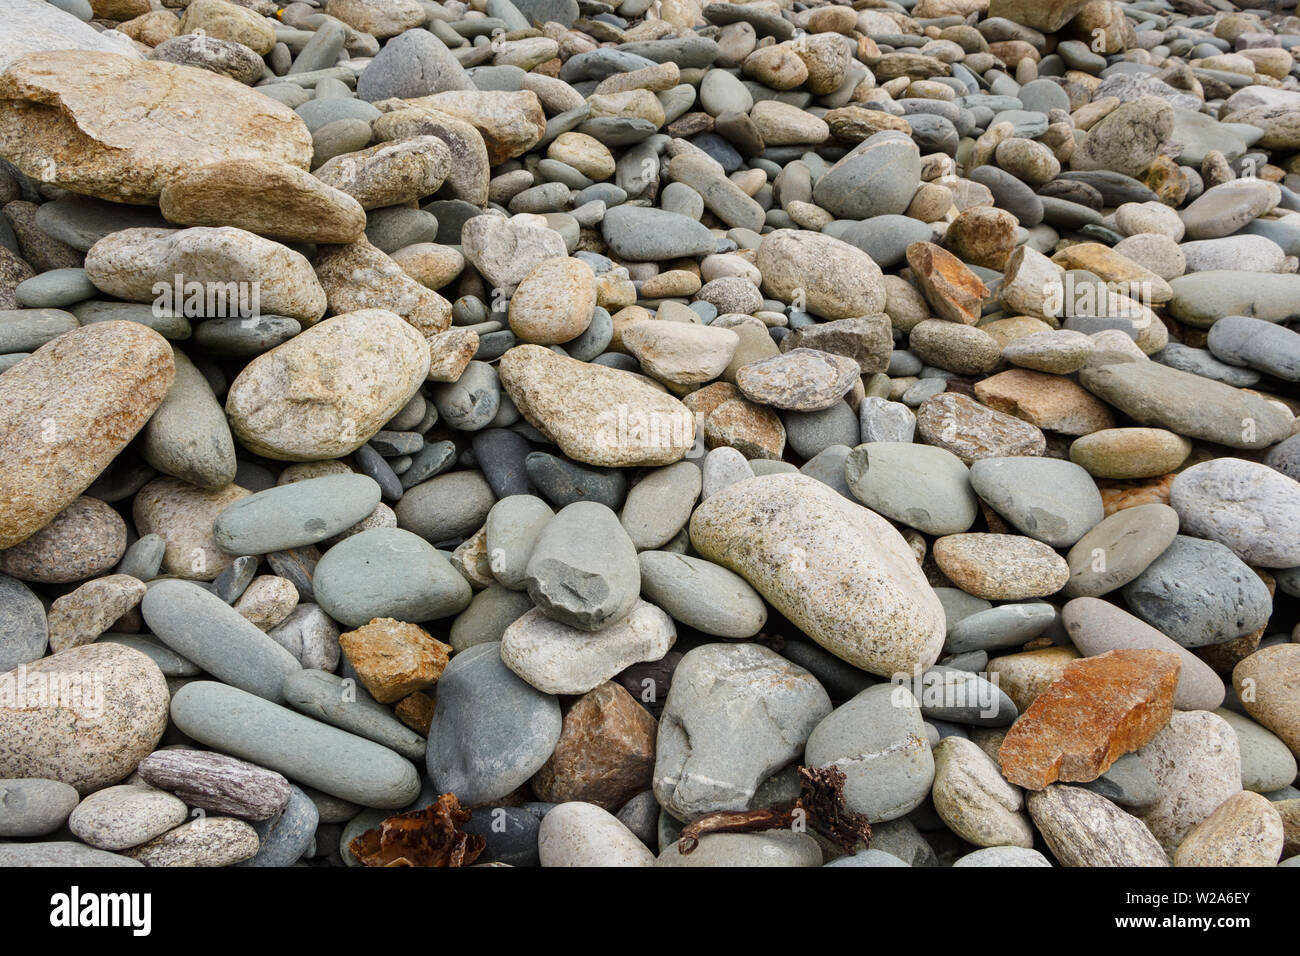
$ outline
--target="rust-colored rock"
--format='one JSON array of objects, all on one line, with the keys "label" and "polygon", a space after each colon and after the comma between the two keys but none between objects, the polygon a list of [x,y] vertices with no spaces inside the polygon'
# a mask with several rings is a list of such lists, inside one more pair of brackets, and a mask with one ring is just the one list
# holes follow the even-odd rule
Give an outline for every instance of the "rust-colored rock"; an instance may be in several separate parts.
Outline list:
[{"label": "rust-colored rock", "polygon": [[950,321],[973,325],[980,319],[983,302],[991,293],[982,281],[958,258],[932,242],[913,242],[906,250],[907,261],[924,296],[938,315]]},{"label": "rust-colored rock", "polygon": [[380,703],[392,703],[435,684],[447,665],[452,648],[434,638],[417,625],[388,618],[377,618],[355,630],[339,635],[341,648],[365,689]]},{"label": "rust-colored rock", "polygon": [[1175,656],[1162,651],[1125,649],[1079,660],[1068,665],[1061,677],[1038,695],[1027,711],[1016,720],[998,752],[1004,776],[1013,783],[1038,791],[1055,782],[1084,782],[1096,779],[1120,756],[1144,746],[1169,720],[1173,711],[1173,697],[1182,663]]},{"label": "rust-colored rock", "polygon": [[421,691],[417,691],[401,699],[395,706],[394,710],[395,714],[404,724],[422,735],[427,737],[436,706],[436,699]]},{"label": "rust-colored rock", "polygon": [[636,794],[651,788],[655,758],[657,721],[619,684],[606,682],[579,698],[564,716],[560,739],[552,755],[531,780],[538,799],[556,803],[579,801],[592,803],[612,812]]}]

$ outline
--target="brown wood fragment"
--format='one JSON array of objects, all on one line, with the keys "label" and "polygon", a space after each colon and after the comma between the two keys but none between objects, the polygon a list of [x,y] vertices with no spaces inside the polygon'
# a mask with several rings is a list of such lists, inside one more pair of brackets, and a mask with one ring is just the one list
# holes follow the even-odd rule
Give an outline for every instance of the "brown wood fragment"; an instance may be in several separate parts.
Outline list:
[{"label": "brown wood fragment", "polygon": [[679,854],[687,855],[696,849],[702,837],[710,833],[745,833],[791,828],[797,823],[803,823],[849,853],[853,853],[858,844],[869,845],[872,836],[867,816],[848,810],[844,805],[843,787],[846,777],[838,767],[830,766],[824,768],[798,767],[801,789],[801,796],[791,804],[771,808],[739,811],[721,811],[701,816],[682,829],[678,843]]}]

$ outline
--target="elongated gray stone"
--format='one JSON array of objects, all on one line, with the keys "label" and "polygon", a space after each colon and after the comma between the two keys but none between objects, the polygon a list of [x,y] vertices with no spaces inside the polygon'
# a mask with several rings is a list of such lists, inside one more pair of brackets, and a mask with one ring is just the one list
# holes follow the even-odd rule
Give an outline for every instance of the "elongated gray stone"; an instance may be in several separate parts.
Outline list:
[{"label": "elongated gray stone", "polygon": [[182,732],[210,747],[278,772],[292,780],[365,807],[392,808],[407,806],[419,793],[421,780],[413,764],[388,748],[327,725],[233,687],[209,681],[198,681],[187,684],[173,695],[171,711],[173,721]]},{"label": "elongated gray stone", "polygon": [[426,740],[395,717],[391,709],[377,703],[366,693],[348,685],[344,679],[326,671],[304,669],[286,680],[283,692],[287,704],[304,714],[385,746],[413,761],[420,761],[425,754]]},{"label": "elongated gray stone", "polygon": [[299,661],[213,593],[192,582],[170,579],[156,583],[141,601],[141,613],[152,631],[163,643],[210,674],[233,686],[274,702],[282,700],[281,689],[285,679],[300,668]]},{"label": "elongated gray stone", "polygon": [[214,521],[213,536],[219,546],[232,555],[255,555],[303,547],[320,542],[339,534],[369,516],[380,503],[381,492],[378,483],[368,476],[357,474],[336,474],[299,481],[258,492],[234,503],[222,511]]}]

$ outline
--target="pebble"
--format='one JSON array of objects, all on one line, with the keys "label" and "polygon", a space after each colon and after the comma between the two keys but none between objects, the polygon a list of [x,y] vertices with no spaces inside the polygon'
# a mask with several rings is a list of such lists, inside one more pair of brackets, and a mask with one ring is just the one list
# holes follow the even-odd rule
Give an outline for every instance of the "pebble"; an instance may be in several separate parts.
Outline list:
[{"label": "pebble", "polygon": [[628,613],[616,621],[596,630],[574,627],[547,617],[541,608],[533,608],[506,627],[501,639],[500,654],[503,663],[532,686],[547,694],[584,695],[632,664],[662,659],[675,642],[676,632],[671,619],[655,605],[638,601]]},{"label": "pebble", "polygon": [[691,543],[701,555],[740,574],[772,605],[822,646],[861,669],[884,675],[930,665],[937,658],[944,632],[942,609],[929,586],[925,585],[910,549],[893,527],[873,513],[850,503],[828,486],[802,475],[776,475],[739,482],[707,498],[690,521]]},{"label": "pebble", "polygon": [[192,681],[176,692],[172,704],[172,719],[178,728],[197,741],[335,796],[367,807],[392,808],[407,806],[419,792],[419,776],[412,764],[389,749],[307,717],[236,688],[211,681]]},{"label": "pebble", "polygon": [[924,731],[921,709],[912,693],[903,686],[881,684],[864,690],[826,716],[809,734],[804,759],[814,767],[836,766],[846,774],[845,805],[850,811],[865,814],[873,824],[902,817],[923,804],[934,781],[935,767],[930,745]]},{"label": "pebble", "polygon": [[810,673],[758,644],[705,644],[685,654],[677,666],[660,721],[653,789],[664,811],[684,821],[712,811],[748,809],[760,782],[797,757],[815,726],[832,711],[826,691]]},{"label": "pebble", "polygon": [[618,867],[654,865],[654,855],[637,836],[607,810],[587,802],[573,801],[559,804],[549,811],[542,820],[538,836],[539,859],[541,867]]},{"label": "pebble", "polygon": [[1250,633],[1264,626],[1272,610],[1271,596],[1263,581],[1223,544],[1179,534],[1162,554],[1121,591],[1126,602],[1136,614],[1185,647],[1194,648],[1221,643]]},{"label": "pebble", "polygon": [[[931,0],[852,6],[493,0],[478,4],[332,0],[320,6],[202,0],[168,11],[134,0],[0,0],[7,29],[0,46],[0,396],[8,410],[0,441],[0,673],[30,689],[52,673],[107,674],[104,699],[64,709],[0,708],[0,777],[51,781],[51,798],[0,857],[19,864],[148,865],[361,865],[347,845],[391,815],[455,792],[490,865],[1064,865],[1273,864],[1293,847],[1297,705],[1288,601],[1300,591],[1294,388],[1300,377],[1295,22],[1268,10],[1050,0]],[[776,809],[798,796],[800,763],[843,767],[850,801],[876,822],[870,848],[847,853],[813,831],[710,832],[690,854],[676,846],[682,824],[707,811]],[[201,824],[144,781],[166,759],[200,769],[162,782],[185,802],[225,794]],[[129,813],[103,827],[92,812],[118,799],[170,806],[166,826]],[[1051,785],[1027,753],[1052,763],[1078,786]]]},{"label": "pebble", "polygon": [[72,833],[88,845],[110,851],[124,850],[148,842],[185,823],[190,813],[184,802],[162,790],[120,784],[97,791],[80,802],[72,812],[67,824]]},{"label": "pebble", "polygon": [[876,513],[929,534],[940,535],[956,534],[968,530],[976,518],[976,497],[970,483],[970,470],[952,453],[943,449],[901,442],[871,442],[855,447],[846,462],[846,480],[855,497]]},{"label": "pebble", "polygon": [[260,492],[237,501],[218,514],[214,522],[213,535],[218,545],[228,553],[238,555],[255,555],[307,546],[335,536],[370,515],[379,504],[379,486],[366,476],[348,474],[319,477]]},{"label": "pebble", "polygon": [[[171,649],[226,683],[276,703],[282,701],[281,690],[284,680],[301,668],[297,659],[217,596],[192,582],[164,579],[148,590],[141,605],[141,613],[152,632]],[[201,621],[201,632],[195,625]]]},{"label": "pebble", "polygon": [[1231,727],[1214,714],[1199,711],[1183,712],[1176,711],[1166,726],[1137,754],[1155,779],[1160,796],[1150,809],[1137,814],[1167,854],[1172,854],[1192,830],[1204,821],[1228,798],[1241,791],[1240,773],[1241,759],[1239,746]]},{"label": "pebble", "polygon": [[76,788],[60,781],[37,778],[0,780],[0,835],[7,839],[45,836],[60,829],[81,800]]},{"label": "pebble", "polygon": [[[154,663],[142,653],[119,645],[95,644],[65,650],[57,658],[43,658],[5,676],[12,702],[0,709],[0,729],[7,744],[0,756],[0,774],[5,779],[30,777],[62,781],[75,787],[83,796],[127,776],[158,743],[167,725],[168,691],[165,679]],[[103,689],[68,700],[60,708],[17,706],[23,700],[41,699],[40,694],[47,694],[52,673],[75,688],[81,680]]]},{"label": "pebble", "polygon": [[74,330],[49,342],[0,378],[0,400],[9,411],[9,424],[0,439],[4,465],[0,470],[0,498],[13,504],[0,517],[0,548],[9,548],[28,539],[77,498],[112,461],[161,404],[176,375],[170,347],[159,334],[133,323],[105,322]]},{"label": "pebble", "polygon": [[399,528],[374,528],[351,536],[329,550],[317,565],[312,582],[318,603],[332,618],[349,627],[360,627],[375,618],[426,621],[452,616],[465,608],[471,598],[470,586],[442,555],[420,536]]},{"label": "pebble", "polygon": [[483,643],[456,654],[439,682],[439,702],[428,735],[427,766],[430,780],[439,792],[453,792],[468,806],[502,798],[526,782],[545,764],[561,736],[561,714],[558,700],[521,680],[503,663],[500,643]]},{"label": "pebble", "polygon": [[753,637],[761,631],[767,619],[766,606],[757,592],[739,575],[720,566],[691,556],[647,549],[638,554],[641,579],[641,594],[673,619],[693,629],[712,636],[736,639]]}]

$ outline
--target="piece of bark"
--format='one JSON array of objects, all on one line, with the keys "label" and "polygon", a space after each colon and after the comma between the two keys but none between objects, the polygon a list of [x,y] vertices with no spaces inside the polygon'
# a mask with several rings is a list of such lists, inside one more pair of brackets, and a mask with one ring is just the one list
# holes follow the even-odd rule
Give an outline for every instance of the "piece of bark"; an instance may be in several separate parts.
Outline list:
[{"label": "piece of bark", "polygon": [[998,753],[1003,774],[1010,782],[1036,791],[1056,782],[1086,782],[1099,778],[1121,754],[1135,751],[1151,740],[1170,720],[1181,662],[1175,655],[1162,651],[1143,649],[1121,649],[1069,663],[1060,677],[1039,694],[1027,710],[1014,722]]},{"label": "piece of bark", "polygon": [[150,785],[174,794],[191,806],[250,820],[264,820],[283,810],[292,794],[288,779],[276,772],[220,753],[192,750],[165,750],[152,753],[137,765],[139,774]]}]

